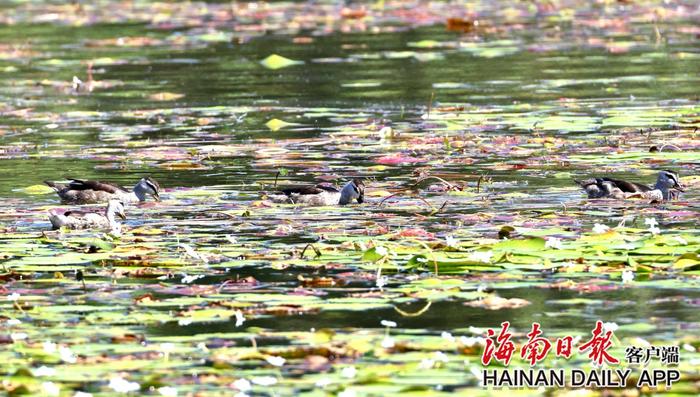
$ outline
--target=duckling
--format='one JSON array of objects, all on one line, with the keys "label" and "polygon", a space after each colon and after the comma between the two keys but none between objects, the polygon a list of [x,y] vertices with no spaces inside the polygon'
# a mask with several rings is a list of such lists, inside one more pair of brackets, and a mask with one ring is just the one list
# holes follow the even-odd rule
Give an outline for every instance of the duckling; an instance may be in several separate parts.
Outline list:
[{"label": "duckling", "polygon": [[54,229],[58,229],[65,226],[70,229],[107,229],[118,232],[120,231],[120,226],[115,219],[115,214],[123,219],[127,219],[124,212],[124,205],[120,200],[113,199],[109,201],[103,215],[97,212],[75,211],[69,211],[61,213],[55,209],[49,210],[49,219]]},{"label": "duckling", "polygon": [[679,181],[678,175],[674,171],[665,170],[660,172],[656,183],[653,188],[639,183],[609,178],[596,178],[583,181],[574,180],[585,190],[589,198],[606,198],[623,199],[637,197],[657,201],[669,200],[678,198],[678,192],[683,192],[684,188]]},{"label": "duckling", "polygon": [[44,181],[47,185],[55,190],[63,202],[77,204],[90,204],[107,202],[112,199],[117,199],[128,203],[132,202],[145,201],[147,195],[152,196],[156,201],[160,201],[159,193],[160,187],[156,181],[149,177],[144,177],[134,186],[133,191],[129,191],[122,187],[112,183],[106,182],[68,178],[71,182],[67,184]]},{"label": "duckling", "polygon": [[364,192],[365,186],[361,178],[354,178],[341,189],[331,186],[321,184],[314,186],[297,186],[286,188],[281,190],[280,194],[272,195],[268,196],[270,200],[277,203],[297,203],[314,206],[348,205],[355,199],[360,204],[364,202]]}]

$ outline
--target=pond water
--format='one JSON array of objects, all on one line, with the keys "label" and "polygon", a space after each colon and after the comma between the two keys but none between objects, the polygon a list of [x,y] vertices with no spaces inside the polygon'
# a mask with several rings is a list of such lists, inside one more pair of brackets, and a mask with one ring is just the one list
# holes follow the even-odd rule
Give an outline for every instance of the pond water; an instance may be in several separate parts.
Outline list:
[{"label": "pond water", "polygon": [[[694,1],[650,4],[563,1],[553,5],[478,3],[472,6],[436,3],[358,5],[358,16],[333,4],[185,4],[100,2],[93,5],[42,5],[19,2],[3,6],[0,29],[0,248],[2,259],[0,293],[20,297],[0,302],[3,391],[37,393],[51,380],[67,395],[78,389],[98,395],[112,391],[104,380],[115,374],[139,383],[143,393],[156,393],[164,386],[176,387],[180,394],[248,391],[236,379],[273,376],[273,387],[254,383],[252,393],[282,395],[353,392],[359,395],[427,392],[489,393],[478,386],[480,345],[444,335],[474,337],[509,320],[521,339],[536,320],[550,337],[572,334],[587,338],[597,320],[617,323],[615,354],[640,341],[683,346],[681,391],[697,394],[698,307],[700,139],[698,8]],[[124,234],[118,239],[96,232],[52,232],[45,212],[61,202],[40,184],[68,177],[105,180],[129,186],[148,174],[161,183],[163,201],[128,206]],[[588,200],[572,180],[604,175],[653,184],[661,169],[677,171],[687,190],[678,201],[652,205],[645,201]],[[342,184],[353,176],[365,177],[367,203],[339,208],[271,204],[264,196],[283,184],[329,182]],[[45,349],[47,340],[72,349],[78,361]],[[568,362],[549,358],[545,365],[589,366],[582,355]],[[51,375],[28,377],[22,372],[42,366],[54,369]],[[92,91],[72,85],[73,75],[87,83],[90,68],[93,78]],[[276,69],[274,54],[296,62]],[[278,368],[269,357],[285,357],[286,363]],[[85,285],[75,279],[75,270],[85,273]],[[396,321],[397,328],[384,328],[382,320]],[[390,334],[396,346],[381,346]],[[596,223],[616,229],[600,233]],[[460,19],[447,24],[446,14]]]}]

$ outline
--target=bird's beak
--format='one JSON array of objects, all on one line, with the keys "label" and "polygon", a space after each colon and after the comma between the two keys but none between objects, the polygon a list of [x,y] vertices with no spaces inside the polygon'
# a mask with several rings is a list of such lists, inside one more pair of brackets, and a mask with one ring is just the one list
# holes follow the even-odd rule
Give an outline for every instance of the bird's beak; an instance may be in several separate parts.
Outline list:
[{"label": "bird's beak", "polygon": [[364,202],[364,194],[362,194],[358,197],[357,196],[357,201],[360,205],[361,204]]},{"label": "bird's beak", "polygon": [[684,185],[683,187],[680,183],[676,183],[674,187],[676,189],[680,191],[680,192],[684,192],[685,191],[684,189]]},{"label": "bird's beak", "polygon": [[157,201],[161,201],[161,199],[159,195],[160,194],[156,192],[153,196],[153,198]]},{"label": "bird's beak", "polygon": [[118,215],[121,219],[125,220],[127,219],[125,213],[123,212],[119,212]]}]

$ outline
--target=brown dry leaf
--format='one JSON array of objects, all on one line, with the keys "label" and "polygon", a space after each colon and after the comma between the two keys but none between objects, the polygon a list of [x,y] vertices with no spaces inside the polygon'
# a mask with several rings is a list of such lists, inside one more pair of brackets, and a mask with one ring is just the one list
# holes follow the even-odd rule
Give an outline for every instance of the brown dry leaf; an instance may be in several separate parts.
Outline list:
[{"label": "brown dry leaf", "polygon": [[483,308],[489,310],[511,309],[520,308],[528,305],[532,302],[522,299],[518,298],[502,298],[496,295],[492,295],[480,300],[465,302],[464,301],[464,305],[467,306],[479,308]]}]

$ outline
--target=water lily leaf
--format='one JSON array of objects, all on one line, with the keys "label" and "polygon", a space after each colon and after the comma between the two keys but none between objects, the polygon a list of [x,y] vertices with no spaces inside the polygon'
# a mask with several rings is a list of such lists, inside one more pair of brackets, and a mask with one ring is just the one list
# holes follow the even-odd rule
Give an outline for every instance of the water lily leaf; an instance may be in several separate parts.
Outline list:
[{"label": "water lily leaf", "polygon": [[296,65],[304,64],[304,62],[290,59],[276,54],[272,54],[260,62],[266,68],[274,70],[288,67]]}]

